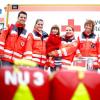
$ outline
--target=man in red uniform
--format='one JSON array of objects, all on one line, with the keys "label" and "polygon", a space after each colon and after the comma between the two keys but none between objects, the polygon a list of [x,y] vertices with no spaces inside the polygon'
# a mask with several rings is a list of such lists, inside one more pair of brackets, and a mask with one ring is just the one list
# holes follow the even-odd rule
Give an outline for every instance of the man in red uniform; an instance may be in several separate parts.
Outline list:
[{"label": "man in red uniform", "polygon": [[23,51],[24,53],[24,48],[27,36],[27,30],[25,28],[25,24],[27,17],[27,13],[23,11],[21,11],[20,13],[19,11],[18,18],[18,19],[16,23],[15,24],[11,24],[11,26],[10,26],[6,29],[1,32],[0,39],[0,53],[2,56],[2,62],[3,66],[9,66],[13,65],[13,61],[17,59],[21,59],[22,57]]}]

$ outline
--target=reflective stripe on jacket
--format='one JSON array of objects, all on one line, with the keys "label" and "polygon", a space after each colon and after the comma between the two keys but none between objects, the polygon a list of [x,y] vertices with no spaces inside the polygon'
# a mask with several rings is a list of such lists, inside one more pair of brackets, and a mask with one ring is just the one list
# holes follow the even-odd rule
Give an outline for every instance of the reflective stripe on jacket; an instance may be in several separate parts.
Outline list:
[{"label": "reflective stripe on jacket", "polygon": [[13,62],[13,60],[17,59],[21,59],[22,58],[22,54],[23,54],[25,48],[23,47],[25,47],[25,43],[27,38],[27,33],[26,35],[27,31],[24,29],[22,33],[18,36],[18,31],[16,26],[14,24],[12,28],[10,31],[10,32],[6,30],[6,31],[3,32],[7,34],[6,36],[2,36],[6,38],[3,38],[4,45],[3,49],[4,48],[3,52],[3,56],[2,60],[9,61],[9,62]]},{"label": "reflective stripe on jacket", "polygon": [[46,44],[47,38],[46,34],[48,34],[43,32],[42,35],[43,36],[39,36],[37,32],[32,32],[34,33],[30,33],[28,36],[27,42],[24,54],[24,58],[27,59],[29,59],[36,62],[40,65],[43,66],[46,62]]}]

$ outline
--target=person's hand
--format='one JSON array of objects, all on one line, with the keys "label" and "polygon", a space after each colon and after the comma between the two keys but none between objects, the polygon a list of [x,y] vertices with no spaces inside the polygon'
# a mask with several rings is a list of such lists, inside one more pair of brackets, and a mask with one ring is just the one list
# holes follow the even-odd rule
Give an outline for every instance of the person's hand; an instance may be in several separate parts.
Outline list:
[{"label": "person's hand", "polygon": [[50,53],[47,54],[51,57],[53,56],[52,52],[51,51]]},{"label": "person's hand", "polygon": [[84,57],[79,53],[78,54],[77,52],[76,57],[80,58]]},{"label": "person's hand", "polygon": [[53,51],[51,52],[47,54],[52,57],[55,56],[55,51]]}]

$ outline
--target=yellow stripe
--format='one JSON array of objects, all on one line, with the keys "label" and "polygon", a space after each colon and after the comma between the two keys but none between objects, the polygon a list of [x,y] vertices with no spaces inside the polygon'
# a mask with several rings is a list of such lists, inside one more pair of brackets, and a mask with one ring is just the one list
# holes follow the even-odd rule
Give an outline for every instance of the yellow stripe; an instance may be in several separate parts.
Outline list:
[{"label": "yellow stripe", "polygon": [[28,86],[26,85],[19,85],[19,86],[13,98],[13,100],[35,100]]},{"label": "yellow stripe", "polygon": [[90,97],[90,96],[86,88],[83,83],[80,83],[76,89],[75,93],[73,94],[75,95],[73,95],[71,100],[91,100]]}]

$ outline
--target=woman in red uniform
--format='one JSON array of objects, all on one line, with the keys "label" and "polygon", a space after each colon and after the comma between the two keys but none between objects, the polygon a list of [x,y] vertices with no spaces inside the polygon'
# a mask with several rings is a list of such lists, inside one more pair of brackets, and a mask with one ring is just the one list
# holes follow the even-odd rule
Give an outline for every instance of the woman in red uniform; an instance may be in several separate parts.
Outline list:
[{"label": "woman in red uniform", "polygon": [[71,64],[76,53],[76,51],[78,47],[78,41],[75,37],[74,32],[74,30],[72,26],[67,26],[66,28],[66,32],[61,38],[61,44],[59,50],[52,51],[51,54],[52,55],[57,57],[61,57],[62,59],[61,58],[62,66],[63,67],[71,66]]},{"label": "woman in red uniform", "polygon": [[28,37],[25,49],[24,56],[23,58],[25,59],[29,59],[37,63],[38,65],[38,67],[43,68],[44,68],[44,66],[46,62],[47,58],[46,60],[46,43],[48,35],[44,30],[43,32],[43,27],[44,21],[41,19],[37,19],[32,33],[29,34]]},{"label": "woman in red uniform", "polygon": [[91,68],[92,66],[94,70],[95,69],[99,68],[98,62],[98,58],[99,52],[98,53],[99,49],[99,40],[98,35],[94,33],[94,28],[95,24],[93,20],[87,20],[84,25],[84,31],[83,31],[81,35],[80,33],[79,40],[79,52],[76,54],[80,56],[78,57],[82,57],[86,59],[87,59],[87,63],[91,63]]}]

